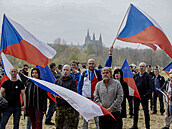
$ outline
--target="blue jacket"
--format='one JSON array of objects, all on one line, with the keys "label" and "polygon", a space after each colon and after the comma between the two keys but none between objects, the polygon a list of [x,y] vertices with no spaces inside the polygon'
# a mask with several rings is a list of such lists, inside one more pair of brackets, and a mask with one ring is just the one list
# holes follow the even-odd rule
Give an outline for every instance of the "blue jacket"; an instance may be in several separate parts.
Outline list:
[{"label": "blue jacket", "polygon": [[[82,94],[83,85],[84,81],[83,83],[83,78],[87,78],[88,78],[88,74],[89,74],[89,79],[91,82],[91,84],[95,84],[96,83],[92,82],[95,81],[95,76],[97,79],[100,78],[100,80],[102,80],[101,71],[101,69],[96,70],[98,69],[94,69],[94,71],[85,70],[85,73],[83,74],[82,72],[82,75],[81,75],[78,83],[78,87],[77,91],[81,96]],[[111,67],[112,61],[112,56],[109,56],[106,62],[104,67]],[[92,89],[96,89],[95,88],[95,85],[94,86],[92,85],[91,86]],[[96,72],[97,74],[97,70],[99,74],[98,76],[101,76],[99,77],[97,77]],[[94,91],[93,90],[91,94],[93,95]],[[93,97],[90,98],[93,99]],[[84,77],[83,76],[84,75]]]}]

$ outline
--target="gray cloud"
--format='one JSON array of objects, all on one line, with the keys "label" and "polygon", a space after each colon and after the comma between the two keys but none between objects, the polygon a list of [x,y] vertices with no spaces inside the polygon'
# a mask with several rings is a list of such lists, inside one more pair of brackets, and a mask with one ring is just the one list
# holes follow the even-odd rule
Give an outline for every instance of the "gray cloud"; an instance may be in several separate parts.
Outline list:
[{"label": "gray cloud", "polygon": [[[170,15],[172,2],[171,0],[166,0],[162,2],[162,0],[146,0],[142,1],[136,0],[79,0],[32,0],[26,1],[28,0],[0,0],[0,15],[2,16],[4,13],[11,18],[21,24],[34,35],[41,40],[45,42],[53,42],[56,38],[61,37],[70,42],[84,44],[84,38],[88,29],[90,29],[91,37],[93,32],[96,34],[96,38],[99,38],[100,32],[102,35],[103,41],[107,46],[111,45],[114,39],[120,25],[123,17],[130,3],[131,2],[146,12],[156,20],[161,26],[164,30],[170,41],[172,41],[172,36],[171,32],[172,24],[171,26],[172,20],[172,16]],[[126,44],[122,42],[117,41],[116,44],[119,45],[131,47],[134,44]]]}]

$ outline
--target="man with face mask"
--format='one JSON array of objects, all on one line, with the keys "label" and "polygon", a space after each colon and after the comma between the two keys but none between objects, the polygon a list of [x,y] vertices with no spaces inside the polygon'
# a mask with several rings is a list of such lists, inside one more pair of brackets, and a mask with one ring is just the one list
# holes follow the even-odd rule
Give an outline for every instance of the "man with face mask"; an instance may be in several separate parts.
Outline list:
[{"label": "man with face mask", "polygon": [[[78,87],[77,92],[85,97],[86,97],[92,100],[94,99],[93,92],[94,94],[96,84],[100,81],[102,80],[101,73],[101,69],[95,69],[96,65],[95,60],[93,59],[89,59],[87,63],[88,69],[84,71],[80,77],[80,79],[78,83]],[[112,59],[112,54],[113,48],[112,46],[109,50],[109,57],[106,62],[105,67],[111,67]],[[85,121],[87,120],[83,120],[83,129],[88,129],[88,122]],[[96,117],[95,119],[96,129],[98,129],[98,121]]]},{"label": "man with face mask", "polygon": [[99,125],[100,129],[122,129],[122,125],[121,110],[121,104],[123,100],[123,90],[121,85],[119,81],[113,79],[112,76],[112,72],[111,68],[107,67],[104,67],[101,71],[102,76],[103,80],[97,83],[94,94],[94,101],[99,104],[106,108],[108,111],[112,113],[112,115],[117,119],[115,120],[110,116],[108,115],[104,116],[100,116],[99,119]]}]

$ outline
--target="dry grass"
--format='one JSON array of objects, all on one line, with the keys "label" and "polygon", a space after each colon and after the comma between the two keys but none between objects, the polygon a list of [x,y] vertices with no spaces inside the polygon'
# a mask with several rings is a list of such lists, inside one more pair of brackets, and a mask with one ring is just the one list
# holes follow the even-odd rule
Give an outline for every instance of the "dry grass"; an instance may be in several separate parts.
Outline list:
[{"label": "dry grass", "polygon": [[[150,115],[151,123],[150,121],[151,129],[161,129],[164,125],[164,116],[165,115],[161,116],[159,111],[156,115],[152,115],[150,110]],[[145,129],[144,115],[143,112],[142,108],[140,105],[139,120],[138,125],[139,129]],[[131,127],[133,123],[133,119],[131,118],[127,118],[123,119],[123,129],[127,129]],[[20,121],[20,129],[26,129],[26,118],[25,120],[23,115],[22,114]],[[94,121],[92,118],[89,122],[89,129],[95,129],[96,127],[94,123]],[[43,125],[43,129],[55,129],[55,126],[52,126],[44,125],[45,116],[44,115]],[[6,128],[8,129],[12,129],[13,127],[12,121],[12,117],[11,117],[8,123]],[[78,129],[81,129],[82,127],[82,120],[80,116],[80,119]],[[54,112],[54,115],[52,119],[52,122],[55,122],[55,117],[54,119],[55,114]],[[159,108],[159,102],[158,104],[158,110]],[[127,112],[128,116],[130,115]],[[127,108],[128,110],[128,107]]]}]

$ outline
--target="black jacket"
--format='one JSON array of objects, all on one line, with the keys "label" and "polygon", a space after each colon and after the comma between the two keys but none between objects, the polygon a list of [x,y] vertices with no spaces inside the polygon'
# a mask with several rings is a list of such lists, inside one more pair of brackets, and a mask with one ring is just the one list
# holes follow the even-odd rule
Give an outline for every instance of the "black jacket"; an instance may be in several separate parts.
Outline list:
[{"label": "black jacket", "polygon": [[39,111],[46,112],[47,106],[47,92],[39,87],[33,82],[25,77],[21,74],[19,74],[26,88],[26,113],[27,113],[29,107],[37,107]]},{"label": "black jacket", "polygon": [[[25,83],[26,87],[26,102],[27,100],[26,105],[26,109],[28,109],[28,108],[33,106],[38,108],[39,111],[46,112],[47,106],[47,92],[36,85],[31,81],[29,80]],[[34,104],[34,105],[32,104],[33,102]]]},{"label": "black jacket", "polygon": [[[77,86],[76,81],[72,78],[74,77],[70,76],[68,77],[61,77],[56,80],[55,83],[56,84],[63,87],[71,90],[75,92],[77,92]],[[68,106],[70,106],[68,102],[61,98],[57,98],[56,101],[57,99],[57,104],[56,105],[57,107],[62,106],[70,107]]]},{"label": "black jacket", "polygon": [[144,97],[148,99],[150,98],[152,85],[151,79],[148,73],[146,71],[141,77],[139,73],[138,73],[134,75],[135,82],[138,90],[139,92],[139,94],[141,98]]},{"label": "black jacket", "polygon": [[129,96],[129,89],[127,83],[124,81],[121,82],[121,83],[123,90],[124,94],[124,98],[128,98]]}]

